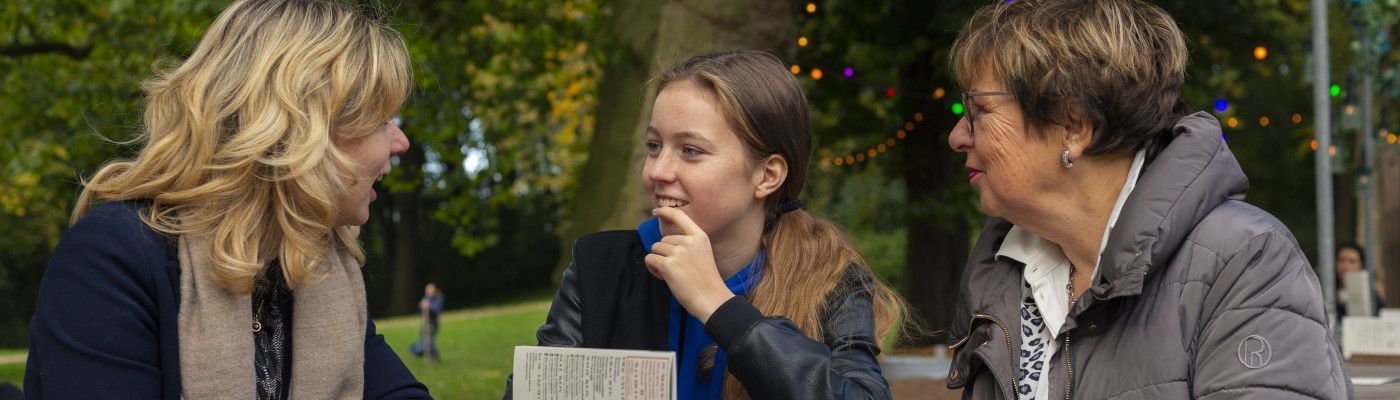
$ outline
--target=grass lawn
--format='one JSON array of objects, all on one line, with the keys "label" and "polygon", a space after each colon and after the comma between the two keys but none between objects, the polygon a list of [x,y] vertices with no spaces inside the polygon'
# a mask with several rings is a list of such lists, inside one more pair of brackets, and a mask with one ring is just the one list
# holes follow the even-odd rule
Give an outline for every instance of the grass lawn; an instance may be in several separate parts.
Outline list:
[{"label": "grass lawn", "polygon": [[[514,345],[535,345],[534,332],[544,321],[548,306],[547,300],[525,303],[449,311],[442,316],[441,329],[437,342],[442,360],[434,365],[426,365],[408,351],[408,346],[418,338],[418,318],[414,316],[381,319],[376,321],[380,332],[418,379],[426,385],[436,399],[500,399],[504,390],[505,377],[511,372]],[[0,364],[0,381],[22,386],[24,363]],[[0,349],[0,355],[25,353],[25,349]]]},{"label": "grass lawn", "polygon": [[23,363],[14,363],[10,364],[0,364],[0,383],[10,383],[16,386],[22,386],[25,364]]},{"label": "grass lawn", "polygon": [[[22,386],[24,370],[24,362],[16,363],[0,363],[0,383],[10,383],[16,386]],[[27,349],[21,348],[0,348],[0,359],[9,358],[27,353]]]},{"label": "grass lawn", "polygon": [[380,331],[416,377],[427,386],[434,397],[441,399],[500,399],[504,391],[505,378],[511,372],[514,345],[536,345],[535,331],[545,320],[548,302],[536,302],[518,305],[490,307],[444,314],[437,342],[442,360],[434,365],[426,365],[421,358],[414,357],[408,350],[409,345],[418,339],[418,317],[403,317],[383,320]]}]

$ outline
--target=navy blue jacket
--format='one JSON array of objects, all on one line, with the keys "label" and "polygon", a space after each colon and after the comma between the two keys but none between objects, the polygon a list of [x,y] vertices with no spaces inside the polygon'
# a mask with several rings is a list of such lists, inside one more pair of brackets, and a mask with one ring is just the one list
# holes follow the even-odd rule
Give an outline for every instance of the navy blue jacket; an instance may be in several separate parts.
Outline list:
[{"label": "navy blue jacket", "polygon": [[[175,238],[162,235],[145,225],[137,215],[141,202],[112,202],[94,209],[64,234],[52,256],[41,283],[36,311],[29,326],[31,342],[26,370],[24,391],[29,399],[62,398],[179,399],[181,390],[177,319],[180,295],[180,269]],[[430,398],[426,388],[416,380],[370,322],[366,326],[364,375],[366,399],[405,399]]]}]

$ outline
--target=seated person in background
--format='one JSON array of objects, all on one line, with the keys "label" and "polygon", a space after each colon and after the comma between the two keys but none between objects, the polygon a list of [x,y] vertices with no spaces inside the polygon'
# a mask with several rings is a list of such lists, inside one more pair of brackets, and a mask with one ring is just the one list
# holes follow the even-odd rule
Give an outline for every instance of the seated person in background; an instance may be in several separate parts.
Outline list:
[{"label": "seated person in background", "polygon": [[695,55],[656,79],[658,89],[645,139],[647,155],[642,173],[645,191],[653,199],[655,217],[634,230],[593,233],[578,240],[547,319],[537,334],[539,345],[676,351],[679,400],[735,399],[888,399],[891,394],[877,362],[881,342],[900,320],[903,300],[872,274],[847,236],[829,220],[803,210],[800,199],[810,161],[812,138],[807,102],[800,84],[776,57],[760,51],[741,50]]},{"label": "seated person in background", "polygon": [[[1345,282],[1347,274],[1351,272],[1367,272],[1364,249],[1358,244],[1348,242],[1338,246],[1335,259],[1336,269],[1337,317],[1348,316],[1347,304],[1345,298]],[[1375,276],[1371,275],[1373,285],[1369,290],[1373,305],[1372,316],[1378,316],[1380,309],[1384,307],[1383,299],[1380,295],[1378,289],[1380,282],[1374,280]]]},{"label": "seated person in background", "polygon": [[[362,271],[364,253],[357,236],[375,197],[374,182],[389,171],[391,156],[404,152],[410,144],[392,120],[409,94],[411,66],[403,39],[379,18],[366,15],[366,8],[329,0],[244,0],[231,3],[213,22],[192,55],[175,69],[160,71],[142,86],[147,96],[142,149],[134,159],[109,162],[86,183],[72,216],[74,224],[63,236],[44,273],[30,330],[31,343],[23,387],[30,398],[81,399],[106,398],[139,399],[382,399],[429,398],[428,393],[385,342],[368,317]],[[92,209],[95,198],[106,202]]]}]

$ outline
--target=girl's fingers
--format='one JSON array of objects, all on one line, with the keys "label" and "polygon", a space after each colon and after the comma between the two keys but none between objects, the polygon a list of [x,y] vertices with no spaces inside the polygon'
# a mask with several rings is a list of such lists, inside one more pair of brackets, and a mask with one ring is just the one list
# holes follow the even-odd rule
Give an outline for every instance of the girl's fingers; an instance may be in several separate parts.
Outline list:
[{"label": "girl's fingers", "polygon": [[704,231],[698,227],[688,215],[677,209],[670,207],[662,207],[654,210],[653,214],[664,221],[675,225],[683,235],[705,235]]},{"label": "girl's fingers", "polygon": [[649,254],[644,257],[644,263],[650,273],[658,278],[658,279],[665,280],[664,275],[661,270],[666,257],[655,254]]},{"label": "girl's fingers", "polygon": [[678,246],[674,244],[663,241],[662,242],[658,242],[652,245],[651,253],[662,256],[668,256],[673,255]]},{"label": "girl's fingers", "polygon": [[659,243],[666,243],[674,245],[682,245],[686,241],[687,235],[668,235],[663,237]]}]

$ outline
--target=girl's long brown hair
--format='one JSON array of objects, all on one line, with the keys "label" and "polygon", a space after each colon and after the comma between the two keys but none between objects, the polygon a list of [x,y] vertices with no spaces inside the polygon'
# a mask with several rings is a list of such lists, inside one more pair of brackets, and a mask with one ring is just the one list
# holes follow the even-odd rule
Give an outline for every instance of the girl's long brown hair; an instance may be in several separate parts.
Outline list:
[{"label": "girl's long brown hair", "polygon": [[[767,261],[762,279],[750,296],[755,306],[765,315],[786,317],[796,324],[808,338],[823,341],[822,314],[828,299],[855,292],[866,292],[870,296],[878,345],[885,340],[899,323],[906,307],[903,299],[870,271],[856,247],[843,230],[824,217],[801,209],[779,214],[779,206],[800,199],[811,157],[812,139],[809,111],[804,92],[799,83],[774,55],[755,50],[733,50],[697,55],[663,73],[657,80],[658,90],[677,82],[694,82],[711,91],[719,101],[721,112],[748,147],[754,161],[774,154],[781,155],[788,163],[788,175],[782,186],[766,200],[767,220],[761,243],[767,252]],[[726,373],[724,399],[749,399],[738,380]],[[841,285],[848,270],[853,268],[861,277]]]}]

